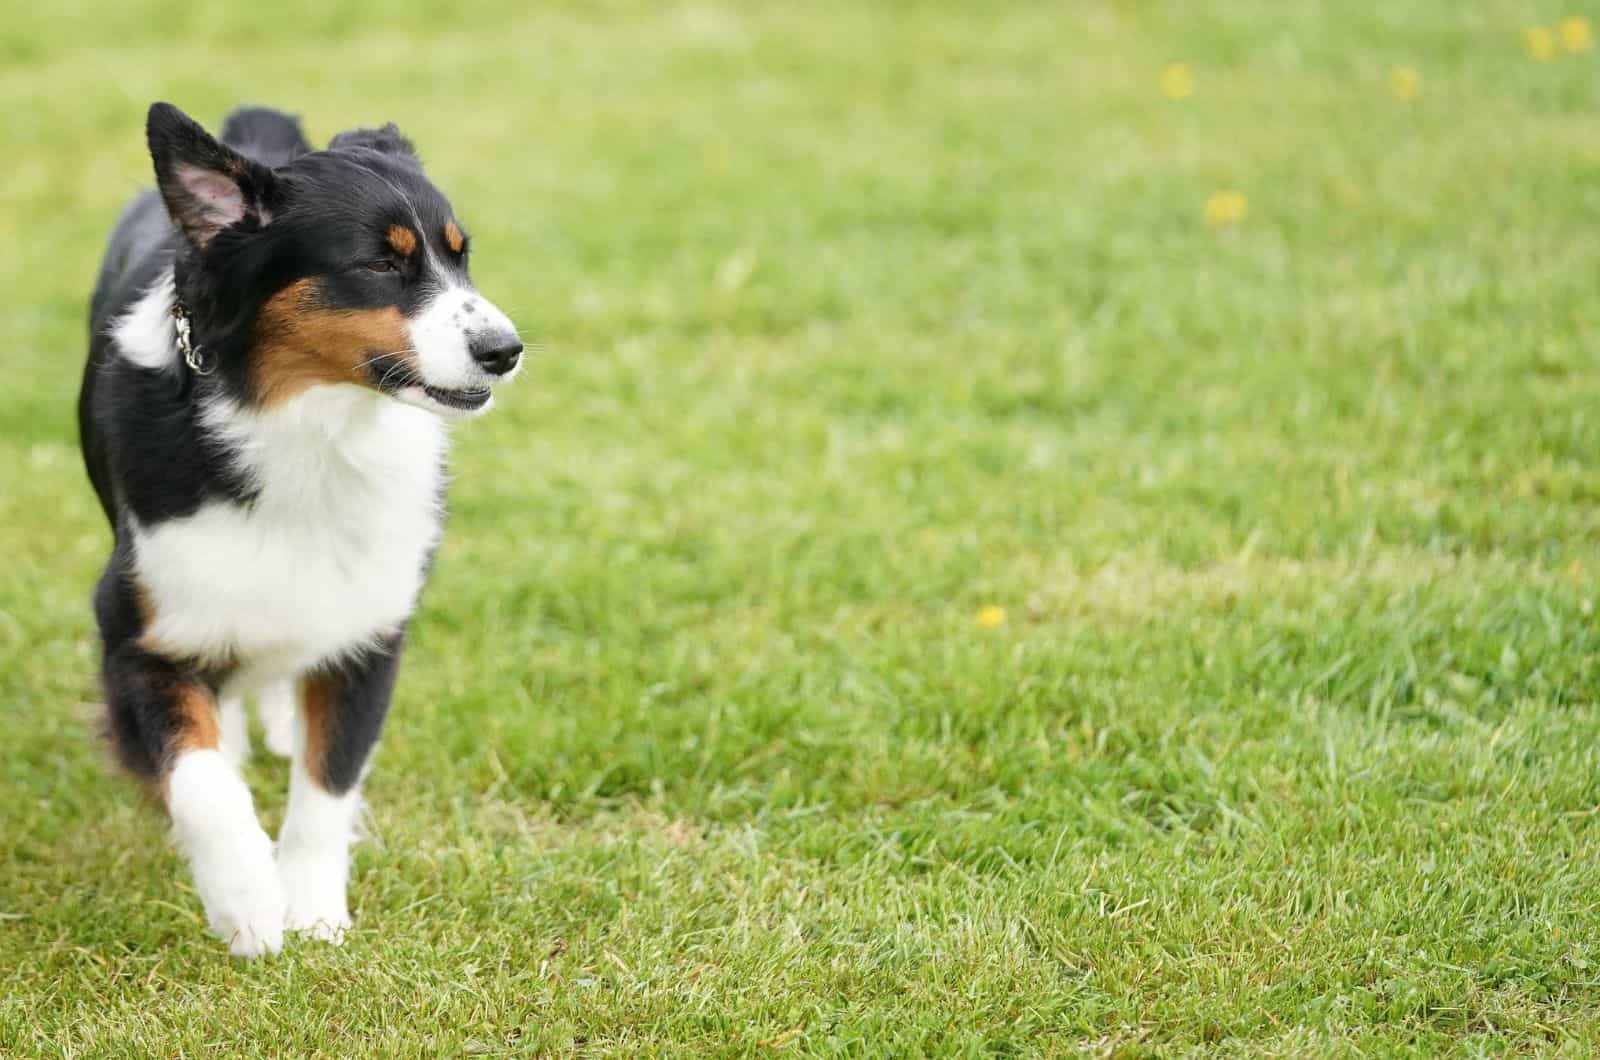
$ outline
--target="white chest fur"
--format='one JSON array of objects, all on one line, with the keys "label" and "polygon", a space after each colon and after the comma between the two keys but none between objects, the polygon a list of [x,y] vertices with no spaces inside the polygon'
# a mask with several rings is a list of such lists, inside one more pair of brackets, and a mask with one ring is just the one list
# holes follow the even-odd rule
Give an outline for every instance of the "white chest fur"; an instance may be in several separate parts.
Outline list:
[{"label": "white chest fur", "polygon": [[412,611],[422,585],[427,554],[437,541],[446,435],[443,424],[431,414],[354,386],[317,387],[266,413],[253,413],[219,403],[205,409],[206,424],[224,436],[259,492],[252,504],[211,501],[188,517],[134,529],[136,576],[152,607],[155,622],[146,635],[166,650],[237,661],[251,683],[288,677],[322,660],[347,653],[398,627]]}]

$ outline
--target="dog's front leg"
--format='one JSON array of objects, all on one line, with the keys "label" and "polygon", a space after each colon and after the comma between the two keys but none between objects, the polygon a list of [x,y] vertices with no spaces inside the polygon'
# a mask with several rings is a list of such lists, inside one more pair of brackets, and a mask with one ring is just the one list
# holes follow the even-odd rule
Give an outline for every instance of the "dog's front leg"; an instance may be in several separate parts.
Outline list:
[{"label": "dog's front leg", "polygon": [[272,844],[255,815],[251,793],[223,745],[217,701],[212,686],[192,671],[128,641],[107,653],[102,670],[112,730],[124,760],[158,788],[169,811],[177,844],[186,858],[210,926],[236,956],[253,957],[280,949],[284,930],[285,898],[274,866]]},{"label": "dog's front leg", "polygon": [[301,680],[288,808],[278,847],[278,867],[287,897],[287,928],[339,943],[351,921],[347,903],[349,856],[360,810],[359,786],[368,757],[381,729],[397,673],[402,637],[396,633],[377,647],[338,664],[313,671]]}]

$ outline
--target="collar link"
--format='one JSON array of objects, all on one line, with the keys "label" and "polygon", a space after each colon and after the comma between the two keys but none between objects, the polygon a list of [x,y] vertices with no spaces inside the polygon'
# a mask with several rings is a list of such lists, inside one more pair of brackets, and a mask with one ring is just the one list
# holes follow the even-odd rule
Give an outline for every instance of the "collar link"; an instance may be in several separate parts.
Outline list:
[{"label": "collar link", "polygon": [[203,376],[211,374],[216,366],[207,363],[204,357],[204,347],[195,345],[192,340],[190,316],[186,308],[181,301],[174,301],[171,311],[174,321],[177,348],[189,369],[197,375]]}]

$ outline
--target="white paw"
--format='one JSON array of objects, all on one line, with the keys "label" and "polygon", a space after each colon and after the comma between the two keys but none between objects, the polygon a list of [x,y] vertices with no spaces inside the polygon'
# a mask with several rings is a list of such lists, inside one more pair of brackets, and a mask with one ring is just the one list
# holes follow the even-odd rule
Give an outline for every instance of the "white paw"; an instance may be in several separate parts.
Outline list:
[{"label": "white paw", "polygon": [[240,957],[254,957],[281,949],[285,911],[285,896],[274,859],[272,843],[255,818],[248,789],[220,751],[188,751],[178,757],[166,784],[175,837],[187,860],[210,927]]},{"label": "white paw", "polygon": [[253,834],[247,831],[213,841],[203,851],[190,854],[196,888],[201,898],[210,928],[228,945],[233,955],[250,958],[280,951],[283,939],[286,905],[284,889],[275,870],[270,841],[257,825]]},{"label": "white paw", "polygon": [[293,683],[286,682],[268,686],[259,694],[258,709],[264,728],[265,744],[272,753],[281,757],[289,757],[293,752],[296,704],[296,692]]},{"label": "white paw", "polygon": [[280,851],[278,868],[286,898],[285,924],[288,930],[305,933],[318,940],[342,944],[345,930],[352,924],[346,900],[347,856],[341,851],[333,855],[325,853],[298,853],[292,850]]},{"label": "white paw", "polygon": [[274,879],[270,884],[251,889],[248,893],[231,894],[214,906],[207,905],[207,917],[212,930],[226,943],[234,957],[253,958],[280,951],[283,942],[285,919],[285,902],[281,887]]},{"label": "white paw", "polygon": [[341,946],[345,939],[345,932],[352,922],[348,913],[342,911],[337,914],[322,914],[308,920],[297,920],[292,914],[287,925],[288,930],[308,935],[313,939],[326,942],[336,946]]}]

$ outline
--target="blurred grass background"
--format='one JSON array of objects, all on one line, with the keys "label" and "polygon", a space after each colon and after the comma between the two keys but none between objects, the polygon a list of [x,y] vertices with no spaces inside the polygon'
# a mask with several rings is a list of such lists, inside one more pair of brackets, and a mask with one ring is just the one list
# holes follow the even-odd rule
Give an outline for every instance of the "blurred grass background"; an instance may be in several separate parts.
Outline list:
[{"label": "blurred grass background", "polygon": [[[1594,575],[1600,567],[1596,322],[1600,315],[1600,128],[1586,12],[1539,3],[1107,0],[1060,4],[548,4],[18,5],[0,7],[0,290],[0,721],[0,1051],[18,1055],[844,1053],[1589,1054],[1599,1048]],[[243,101],[297,110],[317,143],[351,125],[398,121],[475,236],[477,282],[545,347],[489,417],[458,430],[451,520],[369,790],[373,819],[351,883],[357,929],[342,949],[296,942],[277,960],[238,965],[211,939],[158,818],[110,768],[93,734],[95,649],[87,598],[109,542],[78,461],[73,414],[92,274],[116,211],[150,177],[141,120],[158,97],[211,124]],[[269,826],[282,819],[282,769],[259,761],[252,772]]]}]

